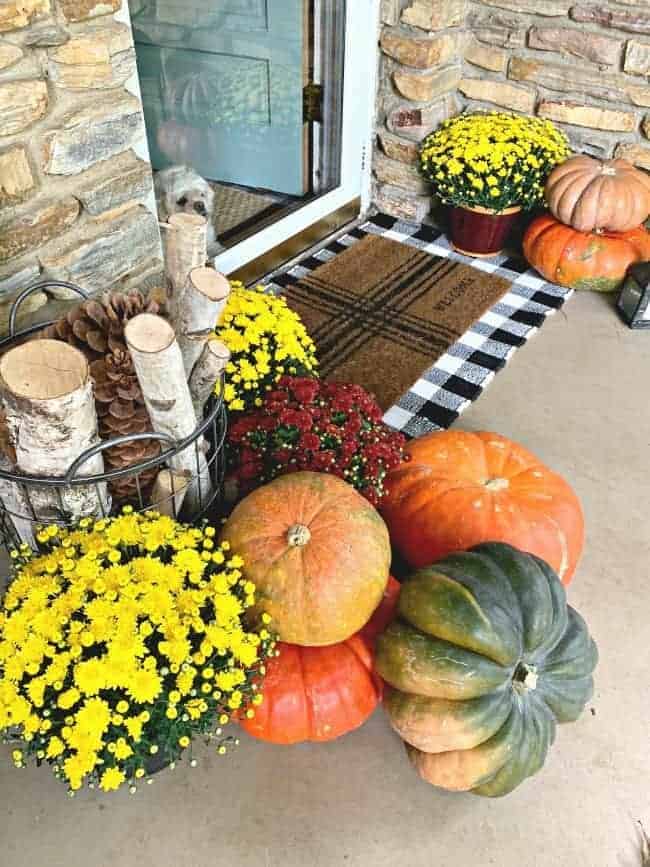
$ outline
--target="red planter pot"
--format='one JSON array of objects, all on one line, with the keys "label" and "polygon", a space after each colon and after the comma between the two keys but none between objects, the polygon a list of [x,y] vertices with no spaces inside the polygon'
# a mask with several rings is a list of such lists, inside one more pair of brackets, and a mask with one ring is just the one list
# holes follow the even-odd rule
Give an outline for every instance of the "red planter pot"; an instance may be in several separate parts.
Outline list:
[{"label": "red planter pot", "polygon": [[515,206],[498,213],[481,207],[468,208],[464,207],[450,207],[450,219],[451,241],[452,245],[457,252],[474,257],[489,257],[501,252],[513,227],[520,217],[521,207]]}]

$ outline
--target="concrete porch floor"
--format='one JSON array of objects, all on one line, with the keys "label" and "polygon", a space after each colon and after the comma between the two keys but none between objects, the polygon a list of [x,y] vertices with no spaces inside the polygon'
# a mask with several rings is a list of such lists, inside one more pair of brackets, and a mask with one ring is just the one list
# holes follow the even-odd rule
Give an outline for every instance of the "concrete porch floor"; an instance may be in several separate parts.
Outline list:
[{"label": "concrete porch floor", "polygon": [[571,603],[586,617],[601,652],[594,699],[580,722],[561,728],[544,770],[507,798],[493,801],[439,792],[416,779],[399,744],[379,710],[364,728],[329,746],[272,747],[243,738],[239,750],[223,758],[199,748],[196,770],[185,764],[165,772],[133,797],[126,792],[109,797],[88,791],[71,801],[46,769],[13,770],[8,746],[0,747],[0,866],[5,867],[209,867],[240,864],[255,867],[394,867],[493,865],[497,867],[639,867],[642,863],[640,821],[650,834],[650,660],[648,622],[650,608],[648,506],[650,502],[650,400],[645,382],[650,365],[650,334],[630,331],[620,323],[609,298],[583,293],[572,299],[513,360],[459,423],[466,429],[494,429],[523,443],[572,481],[585,507],[588,534],[586,552],[569,594]]}]

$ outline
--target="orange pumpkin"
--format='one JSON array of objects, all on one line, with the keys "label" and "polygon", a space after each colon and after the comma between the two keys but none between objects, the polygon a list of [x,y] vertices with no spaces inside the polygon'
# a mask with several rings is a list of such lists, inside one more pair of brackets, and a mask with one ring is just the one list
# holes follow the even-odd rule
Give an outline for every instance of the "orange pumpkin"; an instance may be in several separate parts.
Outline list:
[{"label": "orange pumpkin", "polygon": [[629,266],[636,262],[650,260],[650,235],[643,226],[621,233],[613,232],[583,233],[564,225],[549,215],[543,215],[532,221],[524,236],[523,243],[524,254],[529,263],[547,280],[567,287],[600,291],[613,291],[619,287]]},{"label": "orange pumpkin", "polygon": [[561,222],[581,232],[589,232],[599,229],[617,232],[629,231],[644,222],[650,212],[650,177],[623,159],[601,160],[585,155],[572,157],[556,167],[548,177],[545,188],[545,195],[550,212]]},{"label": "orange pumpkin", "polygon": [[292,744],[307,741],[323,742],[335,739],[357,728],[365,722],[374,710],[382,696],[383,682],[374,671],[374,648],[377,637],[395,617],[400,588],[400,583],[391,577],[381,602],[371,619],[361,631],[344,642],[325,647],[304,647],[282,643],[278,645],[279,656],[268,659],[262,689],[264,699],[252,719],[242,718],[240,724],[248,734],[265,741],[280,744]]},{"label": "orange pumpkin", "polygon": [[260,609],[271,614],[273,628],[283,642],[311,646],[327,645],[346,640],[364,626],[381,600],[388,581],[391,553],[387,528],[377,511],[352,487],[337,477],[322,473],[300,472],[283,476],[256,490],[238,504],[223,528],[222,538],[230,542],[232,550],[244,558],[246,577],[256,584]]},{"label": "orange pumpkin", "polygon": [[570,486],[523,447],[497,434],[485,432],[445,431],[431,434],[411,441],[405,448],[411,460],[391,472],[386,481],[387,492],[382,502],[382,511],[390,530],[392,542],[413,567],[422,568],[451,553],[465,550],[487,541],[504,542],[537,556],[549,563],[566,585],[572,578],[584,544],[584,521],[580,502]]},{"label": "orange pumpkin", "polygon": [[261,740],[284,745],[308,741],[330,741],[357,728],[364,723],[376,708],[382,693],[382,680],[373,672],[373,656],[368,646],[357,634],[345,641],[326,647],[305,647],[283,643],[278,643],[279,656],[268,659],[262,688],[263,703],[255,709],[255,716],[251,719],[242,719],[240,724],[247,733]]}]

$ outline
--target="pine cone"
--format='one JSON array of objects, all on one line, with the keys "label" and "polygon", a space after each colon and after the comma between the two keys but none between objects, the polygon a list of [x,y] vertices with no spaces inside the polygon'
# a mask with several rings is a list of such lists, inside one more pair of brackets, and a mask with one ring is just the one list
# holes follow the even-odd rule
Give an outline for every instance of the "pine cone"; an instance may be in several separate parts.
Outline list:
[{"label": "pine cone", "polygon": [[100,421],[100,436],[104,439],[128,433],[141,433],[151,429],[149,419],[130,354],[126,349],[118,348],[91,363],[90,370],[95,386],[95,397],[98,417]]},{"label": "pine cone", "polygon": [[81,350],[89,360],[93,361],[117,349],[125,350],[124,329],[127,322],[136,315],[145,312],[157,314],[161,312],[161,307],[156,301],[145,298],[138,290],[132,290],[128,293],[112,292],[103,293],[100,300],[91,298],[74,307],[61,319],[44,329],[39,336],[45,338],[62,340]]},{"label": "pine cone", "polygon": [[[158,313],[162,310],[156,301],[146,299],[135,289],[126,294],[117,292],[105,293],[100,300],[92,299],[83,302],[68,312],[66,316],[40,332],[39,337],[62,340],[80,349],[90,362],[90,371],[93,380],[100,438],[106,440],[121,436],[152,431],[151,422],[124,337],[124,328],[129,319],[143,312]],[[122,469],[159,454],[160,448],[158,440],[146,439],[108,448],[103,454],[107,470]],[[139,474],[137,482],[134,476],[125,476],[115,480],[109,486],[115,502],[120,505],[130,502],[139,505],[138,486],[145,503],[158,470],[154,468]]]},{"label": "pine cone", "polygon": [[[90,369],[95,385],[95,396],[100,438],[108,439],[152,430],[150,421],[128,349],[116,349],[91,363]],[[109,447],[104,454],[107,469],[121,469],[157,455],[160,450],[158,440],[148,439]],[[126,476],[111,482],[111,492],[118,501],[131,500],[137,497],[137,484],[134,477]],[[154,480],[157,472],[156,468],[140,473],[139,483],[143,497]]]}]

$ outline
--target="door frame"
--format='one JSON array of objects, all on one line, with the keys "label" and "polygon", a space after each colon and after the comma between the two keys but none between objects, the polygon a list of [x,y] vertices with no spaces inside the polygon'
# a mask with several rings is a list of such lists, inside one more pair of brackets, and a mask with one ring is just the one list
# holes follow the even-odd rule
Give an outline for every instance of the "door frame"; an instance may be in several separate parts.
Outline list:
[{"label": "door frame", "polygon": [[355,200],[360,198],[360,212],[364,213],[371,203],[371,159],[377,83],[379,16],[380,0],[347,0],[346,4],[342,131],[341,174],[339,186],[297,209],[281,219],[214,257],[213,265],[227,276],[298,235]]}]

